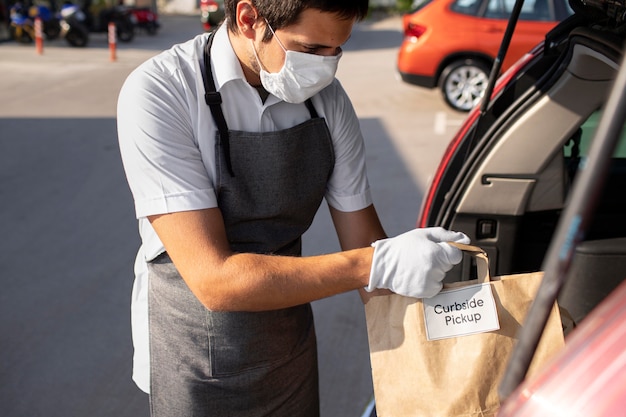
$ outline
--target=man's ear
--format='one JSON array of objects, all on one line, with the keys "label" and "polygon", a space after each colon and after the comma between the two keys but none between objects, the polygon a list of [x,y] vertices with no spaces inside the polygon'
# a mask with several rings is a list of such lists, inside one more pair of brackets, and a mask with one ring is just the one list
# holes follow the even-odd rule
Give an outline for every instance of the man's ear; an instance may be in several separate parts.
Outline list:
[{"label": "man's ear", "polygon": [[237,3],[236,13],[237,25],[241,33],[246,37],[251,39],[255,39],[256,31],[260,29],[257,24],[259,20],[257,10],[251,2],[247,0],[244,0]]}]

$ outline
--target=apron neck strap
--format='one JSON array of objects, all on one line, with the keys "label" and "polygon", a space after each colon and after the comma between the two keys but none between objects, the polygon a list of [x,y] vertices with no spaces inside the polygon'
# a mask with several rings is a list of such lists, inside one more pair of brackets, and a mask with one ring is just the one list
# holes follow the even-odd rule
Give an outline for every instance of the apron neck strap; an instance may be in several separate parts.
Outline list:
[{"label": "apron neck strap", "polygon": [[226,157],[226,163],[229,174],[233,177],[235,176],[233,170],[230,155],[230,143],[228,129],[222,110],[221,105],[222,101],[220,93],[216,91],[215,84],[212,74],[210,59],[210,48],[212,44],[214,33],[210,33],[204,48],[204,52],[203,56],[205,69],[202,75],[205,89],[205,102],[209,107],[218,129],[219,134]]},{"label": "apron neck strap", "polygon": [[[211,69],[210,54],[210,50],[214,36],[214,32],[211,32],[204,47],[203,59],[204,61],[204,72],[202,73],[205,92],[205,102],[209,107],[213,118],[216,123],[222,145],[224,149],[227,169],[231,177],[235,177],[230,156],[230,144],[228,127],[223,114],[221,106],[222,101],[220,93],[216,91],[215,84]],[[304,102],[310,114],[311,118],[319,118],[318,114],[310,98]]]}]

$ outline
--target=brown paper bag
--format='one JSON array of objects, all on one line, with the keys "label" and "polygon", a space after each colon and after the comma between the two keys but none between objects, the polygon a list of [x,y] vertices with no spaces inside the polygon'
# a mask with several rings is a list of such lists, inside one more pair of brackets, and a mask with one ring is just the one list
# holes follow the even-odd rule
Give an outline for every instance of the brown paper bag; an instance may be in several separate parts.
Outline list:
[{"label": "brown paper bag", "polygon": [[[444,291],[490,281],[500,326],[499,330],[436,340],[427,340],[423,300],[392,294],[371,297],[365,305],[376,409],[378,417],[486,417],[495,415],[499,406],[497,390],[511,354],[516,337],[543,277],[542,272],[499,277],[489,280],[486,254],[479,248],[467,245],[462,245],[477,258],[478,280],[454,283],[445,286]],[[550,316],[529,371],[530,376],[552,356],[564,346],[564,340],[558,308],[555,304]]]}]

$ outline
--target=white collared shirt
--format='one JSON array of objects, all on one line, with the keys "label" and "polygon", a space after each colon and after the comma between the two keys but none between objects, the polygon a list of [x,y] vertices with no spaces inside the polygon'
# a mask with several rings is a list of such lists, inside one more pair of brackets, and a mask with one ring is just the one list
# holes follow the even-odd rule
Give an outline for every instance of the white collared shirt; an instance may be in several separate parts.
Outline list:
[{"label": "white collared shirt", "polygon": [[[120,148],[127,179],[134,198],[142,243],[135,264],[135,279],[131,303],[133,339],[135,349],[133,379],[141,390],[149,392],[149,367],[146,263],[165,250],[146,217],[150,215],[218,207],[215,186],[215,124],[204,98],[204,86],[202,77],[203,51],[209,34],[201,34],[191,40],[173,47],[142,64],[129,75],[120,92],[117,117]],[[310,115],[304,104],[295,105],[283,102],[271,94],[263,103],[257,91],[245,81],[242,69],[229,41],[226,26],[222,25],[216,32],[211,49],[211,65],[216,88],[221,94],[223,112],[229,129],[254,132],[282,130],[306,121]],[[336,162],[325,196],[329,205],[341,211],[355,211],[370,206],[371,198],[365,168],[365,150],[359,123],[349,99],[339,82],[335,81],[311,99],[319,115],[325,119],[333,141]]]}]

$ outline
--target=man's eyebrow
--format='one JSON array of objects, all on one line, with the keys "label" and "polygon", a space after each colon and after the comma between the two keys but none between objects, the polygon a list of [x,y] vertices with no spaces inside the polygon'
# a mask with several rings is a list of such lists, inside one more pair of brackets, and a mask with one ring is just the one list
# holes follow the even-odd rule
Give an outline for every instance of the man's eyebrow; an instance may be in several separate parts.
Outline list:
[{"label": "man's eyebrow", "polygon": [[[322,49],[335,48],[335,47],[327,45],[321,44],[310,44],[303,42],[298,42],[301,46],[310,49]],[[348,38],[345,42],[340,45],[340,46],[344,46],[348,41],[351,37],[351,33]]]},{"label": "man's eyebrow", "polygon": [[308,49],[325,49],[332,48],[331,46],[320,44],[315,44],[301,43],[300,45],[305,48]]}]

